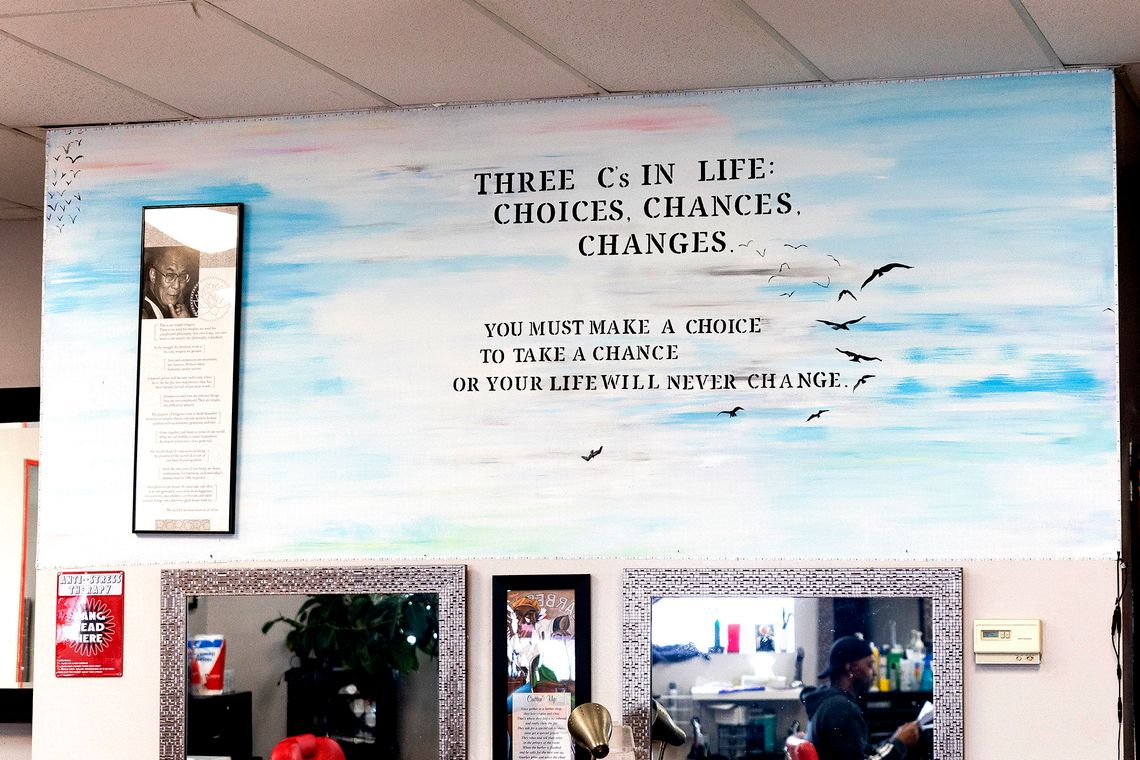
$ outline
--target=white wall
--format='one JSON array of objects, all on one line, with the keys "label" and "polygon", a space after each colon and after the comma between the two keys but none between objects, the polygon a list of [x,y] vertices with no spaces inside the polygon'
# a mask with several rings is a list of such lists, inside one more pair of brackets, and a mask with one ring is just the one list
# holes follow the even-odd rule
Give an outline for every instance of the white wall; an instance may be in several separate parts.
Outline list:
[{"label": "white wall", "polygon": [[42,248],[42,224],[38,221],[0,221],[0,332],[0,388],[15,387],[36,387],[40,385],[40,339]]},{"label": "white wall", "polygon": [[[1115,757],[1115,663],[1107,635],[1114,595],[1114,562],[1101,560],[1071,561],[972,561],[964,563],[964,630],[977,617],[1038,617],[1044,620],[1045,652],[1040,667],[981,667],[965,662],[965,745],[967,758],[992,758],[995,747],[1015,748],[1017,757],[1054,757],[1058,747],[1072,747],[1079,740],[1083,758]],[[33,743],[34,760],[51,760],[76,754],[81,736],[85,760],[154,757],[158,742],[159,567],[128,567],[124,634],[126,650],[122,679],[54,679],[51,606],[40,605],[37,623],[36,731]],[[468,757],[479,760],[491,757],[491,575],[536,572],[589,572],[592,576],[592,671],[595,699],[621,715],[621,569],[631,563],[614,560],[581,560],[507,561],[481,561],[468,563]],[[56,569],[42,568],[39,582],[50,589]]]}]

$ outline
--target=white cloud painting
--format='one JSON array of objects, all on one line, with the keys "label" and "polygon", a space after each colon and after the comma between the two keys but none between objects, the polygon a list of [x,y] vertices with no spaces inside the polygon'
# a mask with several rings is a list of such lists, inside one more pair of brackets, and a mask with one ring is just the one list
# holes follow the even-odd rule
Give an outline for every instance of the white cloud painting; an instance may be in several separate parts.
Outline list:
[{"label": "white cloud painting", "polygon": [[[757,90],[63,131],[49,136],[45,252],[41,563],[319,557],[672,556],[781,558],[1110,557],[1120,541],[1112,75],[1107,71]],[[129,533],[133,467],[140,214],[144,204],[245,203],[236,538],[138,538]],[[534,336],[531,322],[580,323],[581,334]],[[488,337],[486,324],[520,324],[520,336]],[[533,175],[526,191],[479,194],[480,184],[518,190],[522,171]],[[592,321],[606,328],[645,327],[645,334],[590,334]],[[692,334],[685,325],[703,318],[718,332]],[[490,390],[504,376],[528,390]]]}]

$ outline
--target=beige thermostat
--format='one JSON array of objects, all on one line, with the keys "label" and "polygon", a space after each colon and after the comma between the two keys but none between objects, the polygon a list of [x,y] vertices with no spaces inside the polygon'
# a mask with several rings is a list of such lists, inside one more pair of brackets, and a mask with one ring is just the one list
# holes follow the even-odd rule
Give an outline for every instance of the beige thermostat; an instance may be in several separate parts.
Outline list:
[{"label": "beige thermostat", "polygon": [[1037,665],[1041,662],[1042,650],[1042,621],[1038,619],[986,619],[974,621],[974,631],[973,642],[976,664],[996,664]]}]

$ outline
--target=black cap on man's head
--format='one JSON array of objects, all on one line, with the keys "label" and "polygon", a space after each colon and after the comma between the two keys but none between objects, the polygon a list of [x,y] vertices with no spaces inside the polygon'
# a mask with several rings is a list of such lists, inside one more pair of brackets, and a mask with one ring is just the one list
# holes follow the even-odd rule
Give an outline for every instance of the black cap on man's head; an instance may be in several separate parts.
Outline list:
[{"label": "black cap on man's head", "polygon": [[819,678],[827,678],[839,671],[848,663],[857,661],[872,655],[872,650],[869,643],[863,639],[855,636],[844,636],[834,641],[829,651],[829,661],[827,669],[819,674]]}]

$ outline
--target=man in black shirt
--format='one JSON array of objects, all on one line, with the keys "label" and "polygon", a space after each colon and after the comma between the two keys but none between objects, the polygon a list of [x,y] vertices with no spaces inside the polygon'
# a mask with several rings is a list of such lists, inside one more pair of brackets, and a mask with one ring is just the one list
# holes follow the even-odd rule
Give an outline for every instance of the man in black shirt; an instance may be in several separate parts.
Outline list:
[{"label": "man in black shirt", "polygon": [[870,644],[854,635],[838,638],[830,647],[828,668],[819,674],[820,679],[829,678],[830,686],[805,689],[801,697],[809,717],[808,739],[815,747],[821,760],[863,760],[867,758],[888,758],[894,760],[905,758],[908,748],[918,743],[919,727],[914,721],[901,726],[888,741],[877,747],[869,746],[869,729],[856,699],[868,691],[876,676],[876,670]]}]

